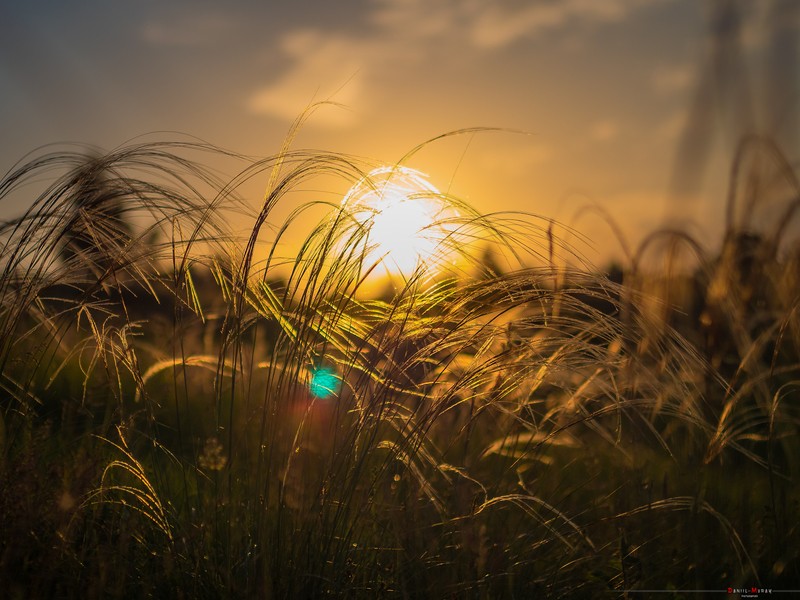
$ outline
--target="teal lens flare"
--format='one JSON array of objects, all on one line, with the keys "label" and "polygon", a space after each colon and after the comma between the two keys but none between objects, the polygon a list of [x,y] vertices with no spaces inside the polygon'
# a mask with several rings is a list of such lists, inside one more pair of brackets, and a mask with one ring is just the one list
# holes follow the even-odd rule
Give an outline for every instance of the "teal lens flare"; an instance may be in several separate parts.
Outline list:
[{"label": "teal lens flare", "polygon": [[312,395],[318,398],[326,398],[334,394],[340,380],[333,370],[329,368],[321,368],[313,370],[310,385],[310,391]]}]

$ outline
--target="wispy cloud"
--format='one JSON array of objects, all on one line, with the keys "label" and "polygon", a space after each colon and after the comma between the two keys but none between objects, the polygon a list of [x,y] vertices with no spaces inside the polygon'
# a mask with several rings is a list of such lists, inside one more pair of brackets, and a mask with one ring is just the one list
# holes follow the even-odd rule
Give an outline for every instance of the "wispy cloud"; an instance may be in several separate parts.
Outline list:
[{"label": "wispy cloud", "polygon": [[424,63],[436,49],[451,48],[454,56],[485,52],[525,38],[531,38],[543,31],[571,25],[576,21],[605,23],[625,20],[638,8],[668,0],[558,0],[525,8],[507,2],[487,4],[479,0],[443,0],[433,3],[422,0],[373,0],[362,17],[369,26],[359,34],[317,29],[287,32],[281,39],[278,50],[286,61],[286,70],[275,79],[266,83],[249,95],[245,104],[251,112],[291,120],[312,100],[330,99],[351,107],[354,111],[324,110],[310,122],[310,126],[342,127],[355,123],[357,114],[377,93],[371,84],[387,73],[400,72]]},{"label": "wispy cloud", "polygon": [[503,46],[521,39],[533,37],[543,32],[563,27],[578,22],[592,22],[603,23],[618,22],[627,18],[637,9],[657,3],[664,0],[559,0],[555,2],[538,3],[522,8],[513,8],[499,4],[486,4],[476,15],[472,29],[472,39],[478,46],[487,47]]},{"label": "wispy cloud", "polygon": [[426,0],[373,0],[368,17],[370,23],[387,32],[401,33],[403,37],[415,39],[445,35],[450,36],[456,31],[464,28],[474,15],[478,6],[474,0],[466,0],[459,2],[448,0],[433,2]]},{"label": "wispy cloud", "polygon": [[291,64],[290,69],[277,79],[253,93],[247,101],[247,107],[252,113],[268,115],[292,121],[303,108],[312,102],[328,100],[344,105],[340,107],[323,107],[314,117],[311,124],[331,128],[346,127],[354,122],[352,110],[356,109],[364,94],[362,69],[369,65],[365,53],[366,48],[358,42],[341,37],[328,35],[312,30],[301,30],[287,35],[282,39],[281,49]]},{"label": "wispy cloud", "polygon": [[481,48],[499,47],[527,37],[533,37],[542,32],[570,25],[574,22],[618,22],[627,18],[637,9],[666,1],[662,0],[553,0],[521,7],[516,3],[505,1],[489,3],[481,0],[445,0],[433,3],[420,0],[375,0],[370,19],[378,25],[395,30],[401,30],[407,35],[415,36],[463,34],[474,45]]}]

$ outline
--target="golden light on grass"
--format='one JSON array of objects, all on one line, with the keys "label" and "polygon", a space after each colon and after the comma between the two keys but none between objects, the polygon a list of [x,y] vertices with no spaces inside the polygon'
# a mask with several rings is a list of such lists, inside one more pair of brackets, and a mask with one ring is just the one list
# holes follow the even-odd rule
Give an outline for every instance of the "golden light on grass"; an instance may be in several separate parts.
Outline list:
[{"label": "golden light on grass", "polygon": [[452,219],[458,216],[454,208],[443,200],[442,193],[420,172],[404,166],[385,166],[373,170],[350,189],[343,200],[343,206],[365,230],[365,235],[360,242],[368,270],[377,264],[391,276],[407,276],[421,266],[431,270],[450,256],[443,242],[452,232]]},{"label": "golden light on grass", "polygon": [[[0,579],[13,597],[277,597],[441,597],[474,591],[488,597],[600,597],[626,589],[710,589],[721,581],[761,581],[788,589],[798,578],[798,471],[800,411],[794,399],[800,378],[799,246],[781,257],[779,246],[799,205],[799,183],[778,229],[756,234],[727,221],[725,246],[712,254],[681,229],[652,232],[612,278],[588,264],[559,233],[559,224],[530,215],[480,215],[467,204],[440,193],[416,170],[386,167],[367,174],[348,155],[292,153],[253,167],[275,173],[266,202],[245,238],[231,233],[220,210],[240,206],[235,188],[183,155],[191,146],[136,145],[99,159],[49,152],[0,179],[0,201],[63,164],[73,167],[48,185],[23,217],[0,225],[0,538],[16,541],[0,551]],[[329,201],[310,201],[285,215],[271,209],[308,178],[332,172],[357,182],[331,218]],[[284,275],[253,258],[262,227],[284,233],[294,221],[311,230]],[[379,270],[407,278],[409,285],[361,300],[365,275]],[[146,212],[171,225],[171,237],[121,226],[121,216]],[[680,273],[678,259],[685,246],[697,266]],[[731,464],[742,474],[748,489],[730,483]],[[641,257],[651,254],[665,263],[655,271]],[[527,256],[544,257],[541,265],[523,266]],[[325,211],[317,223],[305,206]],[[170,171],[177,184],[156,183]],[[210,184],[210,202],[196,191]]]}]

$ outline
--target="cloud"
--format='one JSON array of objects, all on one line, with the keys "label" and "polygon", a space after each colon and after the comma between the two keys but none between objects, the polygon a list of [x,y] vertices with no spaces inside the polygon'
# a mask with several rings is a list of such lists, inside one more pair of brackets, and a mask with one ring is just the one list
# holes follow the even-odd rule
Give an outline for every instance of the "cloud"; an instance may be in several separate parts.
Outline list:
[{"label": "cloud", "polygon": [[495,4],[487,5],[476,15],[472,30],[472,40],[477,46],[486,48],[503,46],[527,37],[533,37],[545,31],[560,28],[575,22],[598,22],[603,23],[618,22],[626,19],[634,10],[663,0],[559,0],[551,3],[539,3],[520,9],[514,9]]},{"label": "cloud", "polygon": [[275,81],[255,91],[247,100],[247,107],[252,113],[268,115],[291,121],[295,119],[304,108],[313,102],[330,101],[344,106],[321,106],[314,116],[310,124],[330,128],[340,128],[350,126],[354,121],[353,109],[357,108],[364,93],[362,69],[367,65],[363,46],[357,42],[342,37],[330,36],[311,30],[302,30],[285,36],[280,47],[291,63],[290,69]]},{"label": "cloud", "polygon": [[[487,4],[481,0],[372,0],[363,17],[370,26],[362,29],[361,35],[318,29],[289,31],[281,38],[278,50],[285,59],[286,69],[283,74],[251,93],[244,103],[252,113],[292,120],[312,101],[329,99],[347,106],[351,111],[326,108],[309,121],[309,126],[340,128],[355,124],[360,109],[369,106],[368,100],[379,93],[369,84],[391,72],[407,73],[410,66],[423,65],[438,48],[454,48],[453,54],[460,56],[506,45],[525,37],[531,37],[545,30],[571,25],[573,21],[615,22],[627,18],[635,9],[665,0],[556,0],[518,9],[507,2]],[[616,132],[599,133],[607,138]]]},{"label": "cloud", "polygon": [[459,34],[465,34],[471,44],[479,48],[493,48],[503,46],[527,37],[533,37],[542,32],[570,25],[573,21],[594,22],[620,22],[637,9],[666,0],[551,0],[520,8],[507,1],[490,3],[479,0],[442,0],[435,2],[420,0],[374,0],[370,20],[378,26],[396,31],[401,31],[407,36],[424,37]]},{"label": "cloud", "polygon": [[388,32],[400,33],[407,38],[427,38],[451,34],[462,27],[467,19],[475,12],[476,4],[475,0],[465,0],[461,2],[455,2],[451,0],[442,0],[434,3],[427,0],[374,0],[368,19],[371,23]]}]

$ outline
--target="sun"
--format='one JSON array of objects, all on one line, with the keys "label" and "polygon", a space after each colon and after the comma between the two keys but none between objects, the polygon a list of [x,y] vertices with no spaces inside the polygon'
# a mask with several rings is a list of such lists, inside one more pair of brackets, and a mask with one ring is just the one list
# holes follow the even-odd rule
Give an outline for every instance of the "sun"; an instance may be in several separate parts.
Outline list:
[{"label": "sun", "polygon": [[425,175],[411,168],[400,166],[376,168],[353,186],[343,199],[343,205],[365,230],[365,237],[360,241],[367,269],[378,263],[390,275],[408,275],[420,267],[433,268],[447,258],[448,252],[442,242],[453,232],[453,218],[457,216],[457,211],[444,200],[441,192],[427,180]]}]

